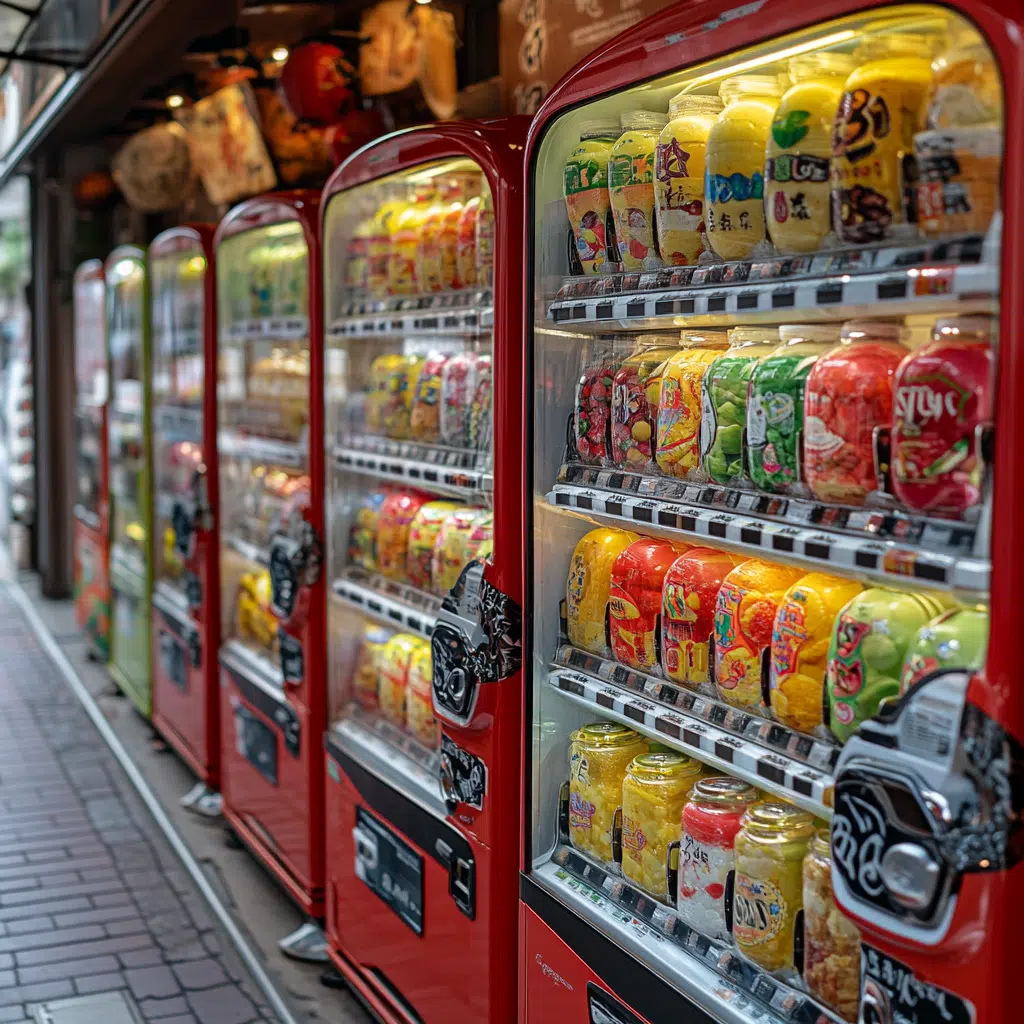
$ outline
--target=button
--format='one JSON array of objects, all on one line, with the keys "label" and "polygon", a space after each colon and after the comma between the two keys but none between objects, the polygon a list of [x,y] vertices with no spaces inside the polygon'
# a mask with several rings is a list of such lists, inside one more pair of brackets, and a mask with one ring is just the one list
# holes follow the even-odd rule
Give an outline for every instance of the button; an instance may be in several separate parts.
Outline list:
[{"label": "button", "polygon": [[913,911],[924,912],[931,904],[939,883],[941,869],[939,864],[924,847],[914,843],[898,843],[889,848],[882,857],[880,873],[882,881],[891,899],[899,905]]}]

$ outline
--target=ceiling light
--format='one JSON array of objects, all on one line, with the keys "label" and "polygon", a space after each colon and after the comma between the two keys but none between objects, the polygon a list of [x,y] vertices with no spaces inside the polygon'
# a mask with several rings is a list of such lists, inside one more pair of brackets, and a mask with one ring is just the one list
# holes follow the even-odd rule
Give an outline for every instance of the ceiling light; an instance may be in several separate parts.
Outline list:
[{"label": "ceiling light", "polygon": [[175,93],[166,97],[166,106],[171,109],[176,109],[182,107],[185,101],[184,98],[181,94]]},{"label": "ceiling light", "polygon": [[282,62],[288,59],[289,53],[288,47],[284,46],[278,46],[273,49],[271,53],[272,59],[277,62]]}]

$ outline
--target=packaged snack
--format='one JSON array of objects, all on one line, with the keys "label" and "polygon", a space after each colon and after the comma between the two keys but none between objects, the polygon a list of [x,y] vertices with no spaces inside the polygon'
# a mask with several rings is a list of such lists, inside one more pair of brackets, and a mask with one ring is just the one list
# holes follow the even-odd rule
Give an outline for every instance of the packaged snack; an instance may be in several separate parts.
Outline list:
[{"label": "packaged snack", "polygon": [[360,647],[356,659],[355,669],[353,675],[353,700],[366,711],[374,711],[378,709],[378,680],[382,665],[382,661],[386,645],[393,635],[392,631],[374,624],[367,624],[364,629]]},{"label": "packaged snack", "polygon": [[985,662],[989,625],[988,610],[982,606],[950,609],[929,622],[919,630],[907,652],[902,668],[900,680],[900,695],[904,694],[917,683],[933,672],[950,669],[980,670]]},{"label": "packaged snack", "polygon": [[668,846],[679,839],[682,811],[695,782],[700,778],[702,770],[701,762],[677,752],[657,752],[637,755],[627,768],[622,790],[622,872],[624,876],[651,896],[664,903],[668,903]]},{"label": "packaged snack", "polygon": [[406,579],[409,528],[421,506],[428,500],[426,496],[414,491],[395,491],[388,494],[381,505],[378,517],[377,550],[377,569],[383,575],[402,582]]},{"label": "packaged snack", "polygon": [[417,275],[417,256],[421,231],[436,194],[434,184],[424,184],[418,186],[410,193],[407,204],[397,218],[391,236],[390,254],[388,268],[388,288],[391,295],[417,295],[423,289]]},{"label": "packaged snack", "polygon": [[415,650],[409,662],[406,702],[406,730],[424,745],[432,749],[438,747],[440,742],[440,727],[434,715],[432,701],[432,659],[430,646],[428,642]]},{"label": "packaged snack", "polygon": [[745,814],[742,827],[735,840],[735,877],[733,903],[733,937],[739,951],[766,971],[780,971],[794,968],[794,934],[797,917],[803,906],[803,864],[814,830],[814,819],[809,813],[783,802],[765,802],[753,805]]},{"label": "packaged snack", "polygon": [[576,386],[573,425],[574,442],[581,461],[589,465],[599,465],[610,460],[612,396],[615,376],[623,362],[612,339],[599,339],[595,339],[593,349],[588,348],[581,374]]},{"label": "packaged snack", "polygon": [[699,779],[694,785],[690,798],[683,808],[678,870],[677,914],[685,923],[711,939],[728,939],[725,899],[728,877],[735,867],[735,840],[746,812],[761,797],[756,788],[731,776],[712,776]]},{"label": "packaged snack", "polygon": [[652,472],[655,465],[654,450],[663,365],[678,350],[668,345],[665,335],[642,335],[637,338],[633,352],[623,362],[613,378],[611,438],[611,458],[615,465],[637,472]]},{"label": "packaged snack", "polygon": [[426,648],[429,657],[429,643],[421,638],[406,633],[396,633],[386,643],[381,657],[378,687],[379,708],[381,716],[400,728],[405,728],[406,712],[406,701],[409,666],[416,651]]},{"label": "packaged snack", "polygon": [[950,599],[943,594],[912,593],[880,588],[870,588],[858,595],[842,609],[834,624],[829,650],[826,680],[830,720],[827,724],[839,742],[845,743],[862,722],[875,715],[883,701],[897,697],[900,691],[900,674],[907,652],[921,627],[950,606]]},{"label": "packaged snack", "polygon": [[655,194],[659,252],[664,263],[679,266],[693,265],[708,246],[704,218],[704,186],[706,147],[711,128],[723,107],[721,97],[690,94],[684,92],[672,98],[669,104],[669,122],[660,133],[655,158]]},{"label": "packaged snack", "polygon": [[776,493],[803,494],[807,490],[802,481],[802,447],[806,380],[819,356],[833,347],[841,339],[838,325],[822,324],[818,325],[784,325],[779,328],[780,346],[756,365],[751,376],[747,409],[748,468],[752,482],[760,489]]},{"label": "packaged snack", "polygon": [[777,76],[744,75],[723,80],[718,93],[726,105],[710,130],[706,151],[705,194],[707,235],[711,250],[724,260],[741,260],[749,258],[758,244],[765,241],[764,184],[765,154],[772,124],[783,90]]},{"label": "packaged snack", "polygon": [[613,867],[612,838],[615,813],[621,805],[623,783],[628,766],[638,754],[644,753],[648,746],[646,738],[625,726],[608,722],[600,722],[582,727],[571,735],[570,758],[570,793],[569,822],[570,840],[575,848],[605,864]]},{"label": "packaged snack", "polygon": [[348,554],[350,562],[372,572],[377,571],[377,550],[380,512],[384,502],[390,491],[385,488],[365,495],[361,500],[354,517],[350,531]]},{"label": "packaged snack", "polygon": [[817,251],[831,231],[832,221],[830,180],[830,164],[835,116],[846,80],[854,66],[852,58],[843,54],[824,52],[799,54],[789,60],[788,71],[792,85],[783,95],[772,122],[765,167],[766,188],[765,203],[770,239],[783,253],[808,253]]},{"label": "packaged snack", "polygon": [[494,263],[495,220],[492,196],[489,187],[484,187],[481,193],[476,225],[476,233],[477,285],[482,288],[493,287]]},{"label": "packaged snack", "polygon": [[482,202],[479,193],[465,203],[459,218],[457,233],[457,261],[458,273],[457,286],[463,288],[475,287],[478,283],[478,268],[476,248],[477,226]]},{"label": "packaged snack", "polygon": [[421,294],[444,291],[445,281],[441,240],[446,218],[453,203],[458,203],[461,210],[462,193],[461,182],[456,178],[444,178],[438,182],[436,196],[423,218],[416,254],[416,274]]},{"label": "packaged snack", "polygon": [[440,407],[440,435],[443,442],[448,445],[461,448],[469,448],[469,415],[479,376],[479,371],[485,357],[475,352],[465,352],[447,359],[442,371]]},{"label": "packaged snack", "polygon": [[443,371],[449,357],[443,353],[434,351],[428,354],[421,365],[414,392],[410,414],[410,435],[412,439],[423,443],[436,444],[440,439],[440,404],[441,386]]},{"label": "packaged snack", "polygon": [[841,609],[864,588],[856,581],[810,572],[789,588],[779,606],[772,631],[770,677],[770,701],[773,714],[781,724],[808,733],[822,725],[822,700],[832,627]]},{"label": "packaged snack", "polygon": [[709,547],[694,547],[675,560],[669,568],[663,582],[661,622],[661,665],[666,678],[692,689],[711,691],[710,653],[715,621],[717,596],[723,580],[743,559]]},{"label": "packaged snack", "polygon": [[841,240],[849,244],[875,243],[891,237],[896,229],[915,222],[913,182],[906,179],[907,159],[913,152],[913,140],[932,85],[931,59],[940,36],[879,31],[862,42],[853,55],[857,66],[847,80],[836,116],[831,167],[832,183],[833,224]]},{"label": "packaged snack", "polygon": [[433,554],[437,537],[444,522],[451,513],[459,508],[455,502],[444,500],[434,500],[426,502],[419,507],[409,527],[408,549],[406,568],[406,577],[413,586],[423,589],[429,589],[431,585]]},{"label": "packaged snack", "polygon": [[598,274],[613,270],[618,258],[609,191],[608,170],[612,149],[620,134],[619,123],[613,119],[582,121],[580,142],[570,154],[565,164],[563,193],[578,255],[585,274]]},{"label": "packaged snack", "polygon": [[454,180],[458,185],[458,191],[447,204],[440,236],[440,242],[442,266],[442,290],[447,291],[457,290],[464,287],[459,265],[460,223],[464,209],[470,199],[479,191],[480,185],[479,175],[455,175]]},{"label": "packaged snack", "polygon": [[387,437],[394,439],[404,439],[410,436],[411,411],[416,384],[425,361],[423,356],[409,354],[393,358],[386,364],[388,369],[384,390],[384,396],[380,409],[380,419],[383,432]]},{"label": "packaged snack", "polygon": [[278,634],[278,621],[271,607],[271,580],[268,570],[261,569],[256,571],[242,573],[239,579],[236,597],[236,607],[238,634],[240,638],[253,641],[267,651],[273,651]]},{"label": "packaged snack", "polygon": [[900,361],[907,353],[902,341],[907,334],[899,324],[880,321],[849,321],[843,325],[840,344],[819,357],[806,378],[804,420],[804,472],[807,485],[814,496],[823,501],[858,505],[880,485],[875,458],[875,428],[891,423],[893,403],[893,378]]},{"label": "packaged snack", "polygon": [[489,513],[481,508],[458,508],[446,517],[437,536],[433,552],[431,576],[433,592],[442,596],[446,595],[456,583],[462,571],[473,557],[473,534],[477,527]]},{"label": "packaged snack", "polygon": [[932,64],[933,88],[927,107],[923,128],[942,131],[983,126],[1001,126],[1003,122],[1003,92],[999,71],[988,47],[975,30],[964,25],[954,32],[948,47],[936,57]]},{"label": "packaged snack", "polygon": [[476,518],[474,526],[470,534],[467,547],[467,562],[474,559],[481,559],[486,560],[490,558],[493,552],[493,512],[486,510],[481,510],[481,514]]},{"label": "packaged snack", "polygon": [[383,434],[383,412],[388,400],[388,386],[393,374],[399,373],[404,366],[404,356],[396,353],[389,353],[375,358],[370,366],[369,383],[364,405],[365,427],[370,434]]},{"label": "packaged snack", "polygon": [[659,673],[657,641],[664,578],[670,566],[688,547],[653,538],[641,538],[634,541],[619,554],[612,566],[609,597],[609,616],[611,643],[614,656],[621,663],[646,672]]},{"label": "packaged snack", "polygon": [[612,147],[608,168],[609,189],[620,262],[626,271],[661,266],[655,247],[655,204],[654,177],[655,157],[660,133],[667,123],[666,115],[646,110],[636,110],[621,115],[622,133]]},{"label": "packaged snack", "polygon": [[399,216],[406,208],[408,204],[403,190],[391,190],[379,207],[373,219],[373,230],[368,243],[368,255],[367,288],[372,298],[381,299],[387,296],[389,291],[389,271],[392,235],[396,229]]},{"label": "packaged snack", "polygon": [[716,483],[737,486],[746,480],[743,440],[746,424],[749,381],[758,362],[772,353],[779,344],[778,328],[764,326],[735,328],[729,331],[729,348],[712,363],[705,373],[702,384],[701,463],[703,471]]},{"label": "packaged snack", "polygon": [[986,233],[994,215],[999,208],[1003,143],[1002,128],[998,126],[977,127],[921,132],[914,136],[914,150],[918,172],[916,195],[918,223],[925,234],[936,237],[965,233]]},{"label": "packaged snack", "polygon": [[376,230],[375,216],[372,214],[361,219],[353,229],[345,247],[344,256],[344,286],[347,299],[363,298],[369,292],[370,260],[370,244]]},{"label": "packaged snack", "polygon": [[620,530],[602,527],[592,530],[583,536],[574,549],[567,578],[567,624],[569,641],[576,647],[607,658],[611,655],[608,637],[608,607],[613,566],[618,556],[632,543],[638,539],[636,534]]},{"label": "packaged snack", "polygon": [[771,644],[773,626],[779,603],[787,589],[797,582],[803,574],[800,570],[756,559],[748,559],[727,574],[722,582],[716,601],[715,634],[715,681],[720,699],[729,704],[759,713],[762,707],[762,668],[767,669],[765,658]]},{"label": "packaged snack", "polygon": [[493,384],[492,361],[490,354],[480,354],[477,359],[477,369],[476,384],[467,418],[468,442],[469,447],[478,451],[490,449],[492,430],[492,400]]},{"label": "packaged snack", "polygon": [[681,331],[681,348],[664,363],[657,415],[656,448],[656,463],[664,474],[684,479],[700,479],[700,432],[702,412],[702,382],[707,369],[728,346],[728,334],[723,331]]},{"label": "packaged snack", "polygon": [[997,324],[993,318],[975,316],[938,320],[931,342],[907,355],[896,369],[891,440],[892,488],[897,498],[907,507],[930,515],[960,518],[981,500],[982,465],[978,455],[977,430],[993,418],[993,341]]}]

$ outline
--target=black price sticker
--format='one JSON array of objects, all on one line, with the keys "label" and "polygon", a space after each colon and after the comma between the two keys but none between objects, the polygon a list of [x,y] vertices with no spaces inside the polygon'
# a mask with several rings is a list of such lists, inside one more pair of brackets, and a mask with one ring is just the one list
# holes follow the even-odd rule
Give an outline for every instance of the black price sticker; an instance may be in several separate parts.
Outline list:
[{"label": "black price sticker", "polygon": [[357,806],[355,835],[356,845],[355,875],[365,884],[407,925],[418,935],[423,935],[423,908],[424,902],[423,857],[393,831],[361,808]]}]

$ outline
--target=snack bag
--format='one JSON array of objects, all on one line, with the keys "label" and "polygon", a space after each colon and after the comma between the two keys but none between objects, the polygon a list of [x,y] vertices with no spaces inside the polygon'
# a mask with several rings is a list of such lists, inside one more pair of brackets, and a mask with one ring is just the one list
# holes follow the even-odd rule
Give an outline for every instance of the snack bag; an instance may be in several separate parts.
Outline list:
[{"label": "snack bag", "polygon": [[475,530],[485,516],[490,514],[483,509],[463,507],[449,513],[442,524],[435,543],[432,559],[432,591],[444,597],[454,586],[462,571],[472,558],[472,537]]},{"label": "snack bag", "polygon": [[472,402],[475,395],[481,365],[484,357],[474,352],[466,352],[449,358],[443,369],[441,383],[440,434],[442,442],[453,447],[470,448],[469,419]]},{"label": "snack bag", "polygon": [[369,493],[364,496],[357,510],[350,530],[349,545],[349,559],[352,564],[360,565],[369,572],[377,571],[377,554],[379,519],[382,506],[390,491],[385,489]]},{"label": "snack bag", "polygon": [[393,635],[391,631],[375,624],[367,624],[364,629],[353,675],[353,700],[366,711],[374,711],[378,709],[378,681],[383,655],[387,643]]},{"label": "snack bag", "polygon": [[413,440],[428,444],[436,444],[440,439],[440,399],[443,370],[449,356],[436,351],[428,354],[421,365],[414,392],[410,414],[410,435]]},{"label": "snack bag", "polygon": [[446,518],[459,507],[455,502],[444,500],[428,501],[420,506],[409,527],[406,573],[407,579],[414,586],[427,591],[430,587],[434,546],[441,528]]},{"label": "snack bag", "polygon": [[952,609],[929,622],[919,630],[906,654],[900,677],[900,696],[905,693],[926,676],[936,671],[956,668],[976,671],[981,669],[985,660],[989,627],[989,612],[982,606]]},{"label": "snack bag", "polygon": [[483,354],[478,357],[477,366],[477,379],[467,419],[468,439],[469,447],[478,451],[489,449],[491,443],[492,423],[492,400],[493,380],[491,355]]},{"label": "snack bag", "polygon": [[390,363],[385,381],[384,392],[380,413],[381,425],[385,436],[394,439],[406,439],[410,437],[411,411],[416,384],[425,361],[422,356],[409,354],[398,357]]},{"label": "snack bag", "polygon": [[426,746],[432,749],[440,745],[440,727],[434,715],[432,701],[432,664],[431,649],[429,643],[415,649],[410,659],[407,680],[406,709],[406,731]]},{"label": "snack bag", "polygon": [[378,692],[380,713],[384,718],[400,728],[405,727],[408,677],[410,662],[417,651],[426,648],[429,657],[430,642],[413,635],[404,633],[397,633],[386,642],[380,660],[380,670]]},{"label": "snack bag", "polygon": [[384,411],[389,399],[389,385],[394,375],[401,374],[404,367],[404,357],[400,354],[390,353],[375,358],[371,364],[369,379],[369,388],[365,402],[365,421],[367,432],[374,434],[384,433]]},{"label": "snack bag", "polygon": [[623,361],[616,355],[612,342],[601,343],[603,339],[599,339],[595,350],[585,362],[576,386],[573,419],[573,437],[581,462],[590,465],[600,465],[610,460],[611,409],[614,379]]},{"label": "snack bag", "polygon": [[378,520],[377,547],[377,568],[381,574],[397,581],[406,581],[409,532],[410,526],[421,506],[428,500],[426,496],[414,491],[396,491],[387,495],[380,509]]},{"label": "snack bag", "polygon": [[566,588],[568,639],[576,647],[606,658],[612,656],[608,641],[607,616],[613,564],[619,555],[632,543],[638,539],[636,534],[620,530],[602,527],[588,532],[577,543],[571,559]]}]

